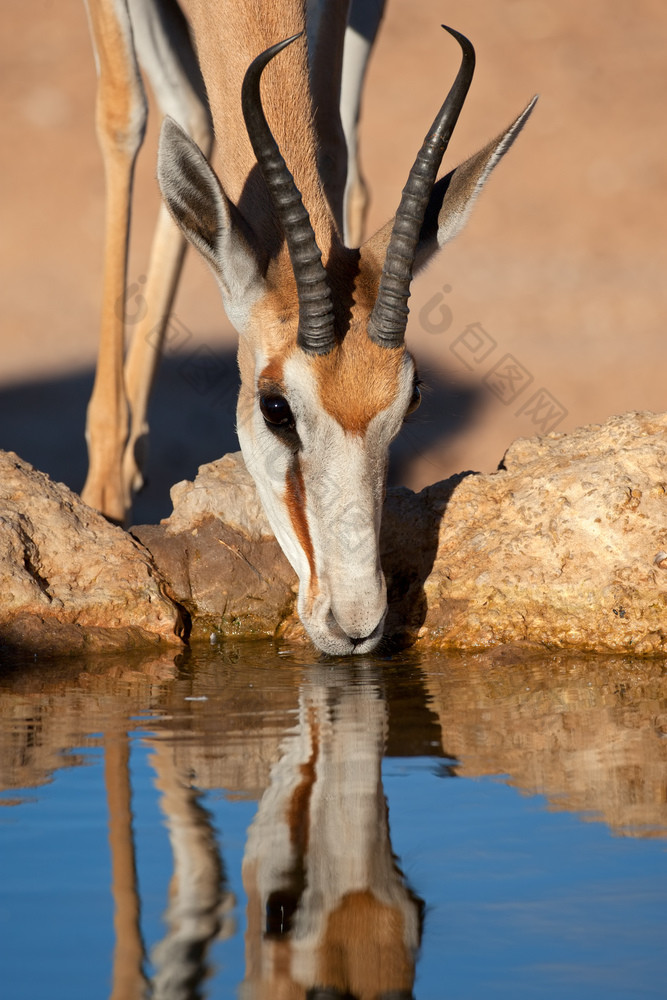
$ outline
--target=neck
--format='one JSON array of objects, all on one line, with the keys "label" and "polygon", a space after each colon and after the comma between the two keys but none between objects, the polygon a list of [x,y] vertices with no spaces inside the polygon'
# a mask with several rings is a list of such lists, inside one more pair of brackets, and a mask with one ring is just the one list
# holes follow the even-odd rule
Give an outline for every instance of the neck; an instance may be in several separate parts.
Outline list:
[{"label": "neck", "polygon": [[262,79],[262,101],[269,125],[304,201],[325,261],[338,237],[317,167],[317,145],[310,83],[306,25],[306,0],[241,0],[190,0],[185,6],[191,22],[209,98],[218,150],[218,171],[224,190],[265,245],[282,245],[282,236],[276,222],[267,190],[257,168],[241,112],[241,85],[246,70],[256,56],[274,43],[303,31],[303,36],[280,53],[266,69]]}]

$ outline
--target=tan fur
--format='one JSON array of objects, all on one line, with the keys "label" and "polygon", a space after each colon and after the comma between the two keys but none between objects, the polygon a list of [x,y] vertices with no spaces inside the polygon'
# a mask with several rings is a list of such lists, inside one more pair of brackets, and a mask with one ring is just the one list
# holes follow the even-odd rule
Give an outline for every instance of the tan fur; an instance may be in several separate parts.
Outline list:
[{"label": "tan fur", "polygon": [[341,344],[328,355],[313,358],[313,363],[321,405],[345,430],[353,434],[364,435],[371,420],[380,412],[386,409],[396,397],[404,353],[404,349],[387,350],[376,345],[368,339],[364,326],[360,324],[349,333]]},{"label": "tan fur", "polygon": [[145,112],[136,87],[137,67],[131,43],[114,11],[114,3],[90,3],[89,10],[90,26],[94,41],[100,83],[104,91],[104,99],[97,102],[96,113],[98,136],[101,143],[115,150],[118,136],[123,137],[125,147],[130,139],[130,149],[133,155],[137,151],[132,140],[138,117],[144,118]]},{"label": "tan fur", "polygon": [[414,980],[414,963],[405,946],[403,921],[400,911],[395,907],[379,901],[370,890],[347,893],[335,911],[329,915],[323,942],[318,951],[318,981],[361,1000],[373,1000],[385,993],[401,990],[410,991]]},{"label": "tan fur", "polygon": [[284,361],[290,352],[296,348],[296,338],[298,323],[298,305],[296,287],[291,267],[288,262],[285,267],[273,261],[269,270],[270,280],[270,287],[252,310],[249,326],[266,356],[270,358],[281,357]]},{"label": "tan fur", "polygon": [[105,257],[102,314],[97,371],[88,410],[86,429],[90,458],[87,480],[82,493],[83,500],[117,522],[124,522],[129,504],[128,488],[122,481],[123,456],[128,432],[128,416],[123,375],[124,353],[124,321],[117,304],[123,299],[127,266],[127,232],[134,160],[142,138],[146,111],[136,58],[132,48],[129,22],[118,17],[114,2],[107,1],[89,5],[90,26],[95,49],[99,81],[96,105],[97,136],[104,161],[107,193],[105,229]]},{"label": "tan fur", "polygon": [[[209,94],[215,134],[219,147],[220,180],[229,198],[243,209],[246,202],[252,209],[248,214],[259,233],[272,226],[272,216],[265,189],[256,172],[249,177],[256,162],[246,131],[241,108],[241,83],[248,67],[254,58],[270,46],[306,28],[305,0],[275,3],[262,0],[190,0],[183,5],[193,26],[200,59]],[[271,60],[262,77],[262,100],[267,120],[310,214],[318,244],[326,256],[335,228],[317,168],[317,154],[312,105],[307,84],[309,77],[306,35]]]}]

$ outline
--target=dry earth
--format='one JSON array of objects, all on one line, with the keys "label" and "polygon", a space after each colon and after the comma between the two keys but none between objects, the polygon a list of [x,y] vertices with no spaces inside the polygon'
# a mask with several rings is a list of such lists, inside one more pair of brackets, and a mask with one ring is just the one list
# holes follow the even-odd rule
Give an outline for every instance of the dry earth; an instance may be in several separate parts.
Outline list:
[{"label": "dry earth", "polygon": [[[663,98],[667,84],[667,8],[655,0],[548,3],[544,0],[469,1],[390,0],[367,85],[362,134],[364,167],[373,195],[370,229],[392,214],[416,149],[455,71],[458,51],[438,26],[443,19],[470,35],[478,52],[478,73],[448,157],[451,166],[501,129],[536,91],[541,97],[532,121],[492,180],[465,233],[415,285],[409,341],[433,392],[397,446],[395,479],[416,489],[466,468],[491,471],[512,439],[555,427],[562,432],[628,410],[664,410],[667,178]],[[5,0],[0,50],[0,117],[2,169],[0,251],[0,444],[77,489],[85,474],[84,411],[94,362],[102,261],[103,177],[93,127],[95,80],[84,9],[80,1]],[[150,521],[169,511],[168,485],[193,476],[198,465],[233,450],[234,341],[206,267],[191,257],[177,302],[172,343],[155,398],[150,486],[137,508],[137,521]],[[147,147],[139,162],[131,278],[140,286],[157,199],[153,165],[158,116],[153,114]]]}]

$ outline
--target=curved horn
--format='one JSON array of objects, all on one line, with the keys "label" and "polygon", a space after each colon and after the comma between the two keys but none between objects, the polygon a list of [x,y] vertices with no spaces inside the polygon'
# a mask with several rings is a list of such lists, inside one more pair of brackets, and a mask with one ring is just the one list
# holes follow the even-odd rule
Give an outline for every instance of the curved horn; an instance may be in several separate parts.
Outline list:
[{"label": "curved horn", "polygon": [[308,353],[326,354],[335,346],[334,312],[330,288],[308,212],[303,204],[302,198],[268,125],[261,103],[260,80],[264,68],[277,53],[300,37],[299,33],[267,49],[252,62],[245,75],[242,87],[242,108],[248,135],[276,212],[284,232],[297,288],[299,307],[297,345]]},{"label": "curved horn", "polygon": [[376,302],[368,322],[368,332],[371,339],[380,346],[392,348],[401,346],[404,340],[409,309],[407,305],[417,244],[431,192],[443,157],[465,100],[473,75],[475,63],[474,48],[467,38],[452,28],[442,25],[459,43],[463,54],[457,77],[427,135],[410,172],[395,219],[385,259]]}]

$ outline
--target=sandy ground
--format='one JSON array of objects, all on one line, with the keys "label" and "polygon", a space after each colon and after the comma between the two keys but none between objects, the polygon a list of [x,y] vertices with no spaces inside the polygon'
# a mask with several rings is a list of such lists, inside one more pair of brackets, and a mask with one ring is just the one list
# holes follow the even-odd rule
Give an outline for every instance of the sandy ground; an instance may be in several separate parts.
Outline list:
[{"label": "sandy ground", "polygon": [[[457,68],[457,48],[438,27],[443,19],[466,33],[477,47],[478,72],[448,156],[449,167],[477,149],[509,122],[535,92],[541,100],[526,130],[492,179],[466,230],[415,284],[408,338],[431,392],[397,444],[394,476],[415,488],[466,468],[492,470],[513,438],[553,429],[562,431],[630,409],[664,410],[666,361],[667,175],[664,98],[667,91],[667,8],[657,0],[603,0],[547,2],[543,0],[389,0],[367,85],[362,130],[363,165],[373,196],[369,228],[374,229],[393,213],[414,154]],[[0,447],[11,450],[77,489],[85,475],[84,415],[95,360],[102,261],[103,178],[93,125],[95,78],[84,10],[79,0],[3,0],[4,29],[0,37],[0,153],[2,160],[0,251]],[[235,343],[207,268],[190,254],[175,309],[175,331],[153,402],[150,486],[137,503],[136,520],[152,520],[169,511],[168,485],[236,446],[233,428]],[[154,114],[138,168],[130,279],[137,282],[143,274],[158,199],[153,169],[158,119]],[[195,374],[208,365],[207,389]]]}]

